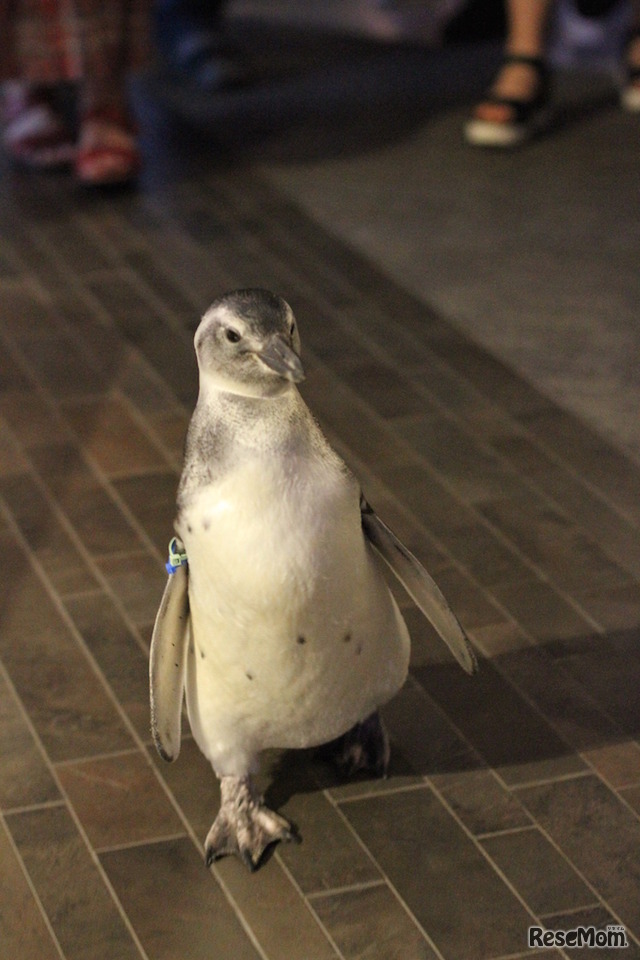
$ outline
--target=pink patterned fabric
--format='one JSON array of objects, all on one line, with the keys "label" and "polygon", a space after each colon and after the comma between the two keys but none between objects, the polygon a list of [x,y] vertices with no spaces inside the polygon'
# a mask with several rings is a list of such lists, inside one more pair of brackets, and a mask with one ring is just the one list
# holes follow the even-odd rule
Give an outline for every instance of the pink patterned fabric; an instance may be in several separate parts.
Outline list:
[{"label": "pink patterned fabric", "polygon": [[37,83],[48,84],[81,78],[90,63],[90,73],[106,76],[115,70],[125,72],[142,64],[149,54],[149,32],[148,19],[151,0],[0,0],[0,35],[6,39],[0,46],[0,79],[15,77]]}]

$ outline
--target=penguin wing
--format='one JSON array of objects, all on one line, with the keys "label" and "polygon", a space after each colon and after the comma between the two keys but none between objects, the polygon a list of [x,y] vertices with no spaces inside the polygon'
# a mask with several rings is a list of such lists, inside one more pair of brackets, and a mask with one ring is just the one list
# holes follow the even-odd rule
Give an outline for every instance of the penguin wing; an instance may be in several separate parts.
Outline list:
[{"label": "penguin wing", "polygon": [[150,654],[150,694],[152,734],[156,748],[163,759],[171,762],[178,757],[180,749],[182,708],[188,640],[189,610],[187,564],[181,564],[168,578],[156,619],[152,636]]},{"label": "penguin wing", "polygon": [[478,669],[477,658],[463,629],[436,583],[418,560],[380,519],[362,496],[361,501],[361,518],[365,536],[402,584],[407,592],[449,648],[464,670],[471,675]]}]

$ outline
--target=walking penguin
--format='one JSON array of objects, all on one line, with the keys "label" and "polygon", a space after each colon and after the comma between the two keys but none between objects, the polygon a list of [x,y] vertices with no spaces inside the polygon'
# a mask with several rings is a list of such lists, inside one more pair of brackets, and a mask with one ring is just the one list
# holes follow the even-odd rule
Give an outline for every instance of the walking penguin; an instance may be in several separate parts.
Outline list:
[{"label": "walking penguin", "polygon": [[406,625],[381,573],[379,557],[387,563],[467,672],[476,670],[476,658],[460,625],[431,577],[363,499],[356,479],[328,443],[295,386],[304,379],[298,328],[289,304],[264,289],[235,290],[212,303],[194,335],[199,372],[199,396],[187,436],[167,582],[153,631],[150,660],[151,715],[154,742],[163,759],[173,762],[179,754],[183,693],[193,736],[221,782],[221,807],[204,843],[207,865],[227,854],[236,853],[254,870],[271,843],[297,838],[291,824],[266,806],[252,784],[261,751],[270,748],[305,748],[341,739],[343,762],[353,769],[366,768],[384,776],[389,758],[388,739],[377,710],[400,689],[407,675],[410,643]]}]

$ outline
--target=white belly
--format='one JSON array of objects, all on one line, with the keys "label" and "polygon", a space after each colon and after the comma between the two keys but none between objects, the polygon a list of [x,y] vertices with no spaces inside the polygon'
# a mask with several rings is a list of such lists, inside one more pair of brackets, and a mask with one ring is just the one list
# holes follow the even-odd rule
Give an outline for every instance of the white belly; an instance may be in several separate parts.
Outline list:
[{"label": "white belly", "polygon": [[246,467],[213,488],[204,488],[185,515],[180,529],[189,559],[192,646],[187,677],[187,700],[194,737],[219,774],[242,774],[260,750],[270,747],[303,747],[329,741],[362,719],[397,692],[406,675],[409,645],[407,630],[363,536],[356,493],[341,476],[303,464],[286,476],[264,464]]}]

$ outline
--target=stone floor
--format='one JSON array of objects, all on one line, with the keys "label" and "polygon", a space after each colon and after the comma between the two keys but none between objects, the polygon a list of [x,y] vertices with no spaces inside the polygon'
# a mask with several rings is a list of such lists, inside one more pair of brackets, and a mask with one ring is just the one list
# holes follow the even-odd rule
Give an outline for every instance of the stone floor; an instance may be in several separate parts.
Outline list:
[{"label": "stone floor", "polygon": [[[288,64],[251,90],[205,100],[156,80],[137,91],[148,165],[138,192],[102,197],[82,195],[63,177],[32,176],[3,167],[0,206],[0,530],[6,571],[0,614],[0,957],[4,960],[331,960],[485,960],[518,956],[640,958],[640,476],[638,432],[637,227],[637,124],[618,113],[607,79],[563,78],[562,119],[553,135],[508,158],[470,152],[458,133],[467,105],[491,69],[492,51],[473,48],[433,52],[277,35],[269,43],[270,64]],[[268,756],[261,778],[268,800],[298,824],[304,842],[278,848],[255,875],[232,859],[205,870],[201,846],[218,801],[215,779],[187,734],[176,765],[163,764],[150,743],[147,689],[147,644],[161,592],[183,437],[197,391],[191,334],[211,298],[241,284],[271,287],[290,299],[301,325],[307,378],[303,392],[333,443],[361,478],[367,497],[429,567],[469,632],[482,663],[477,677],[464,676],[408,601],[401,600],[414,639],[410,679],[384,712],[394,747],[388,780],[342,783],[327,765],[307,752]],[[527,928],[625,925],[627,950],[527,949]],[[248,32],[257,62],[262,48]]]}]

